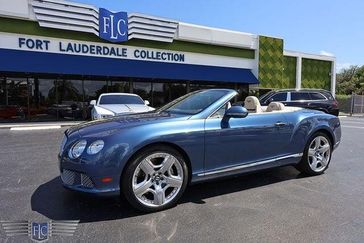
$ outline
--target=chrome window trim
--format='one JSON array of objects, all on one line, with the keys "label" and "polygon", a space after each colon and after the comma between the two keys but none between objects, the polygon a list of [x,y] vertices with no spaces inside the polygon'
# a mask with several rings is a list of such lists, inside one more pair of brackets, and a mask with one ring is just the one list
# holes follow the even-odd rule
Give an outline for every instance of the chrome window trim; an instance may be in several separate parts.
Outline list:
[{"label": "chrome window trim", "polygon": [[197,174],[197,176],[206,176],[211,175],[238,170],[242,169],[270,163],[280,160],[291,158],[295,158],[302,157],[303,155],[303,153],[298,153],[296,154],[288,155],[266,160],[254,162],[246,164],[235,166],[230,167],[213,171]]}]

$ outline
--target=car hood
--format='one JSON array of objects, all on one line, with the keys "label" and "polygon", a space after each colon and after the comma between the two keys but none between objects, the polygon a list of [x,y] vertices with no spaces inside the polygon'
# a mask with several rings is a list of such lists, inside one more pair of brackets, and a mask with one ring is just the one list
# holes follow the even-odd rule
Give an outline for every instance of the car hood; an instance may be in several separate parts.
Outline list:
[{"label": "car hood", "polygon": [[142,104],[111,104],[107,105],[101,105],[97,106],[99,107],[112,112],[117,115],[119,114],[132,113],[138,113],[143,112],[150,111],[150,107],[147,106]]},{"label": "car hood", "polygon": [[177,120],[187,120],[190,116],[175,115],[165,112],[148,112],[146,113],[132,114],[116,116],[112,118],[106,119],[96,120],[79,124],[70,128],[65,132],[68,135],[78,131],[81,136],[85,136],[105,132],[109,132],[121,129],[153,123],[165,122]]}]

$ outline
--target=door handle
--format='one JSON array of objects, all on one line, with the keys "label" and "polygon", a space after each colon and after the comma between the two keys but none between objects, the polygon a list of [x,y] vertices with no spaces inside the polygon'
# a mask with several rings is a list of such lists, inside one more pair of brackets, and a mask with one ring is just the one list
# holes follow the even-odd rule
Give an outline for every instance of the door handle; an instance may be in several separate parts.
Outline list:
[{"label": "door handle", "polygon": [[277,122],[276,121],[275,126],[280,127],[287,125],[286,123],[282,122]]}]

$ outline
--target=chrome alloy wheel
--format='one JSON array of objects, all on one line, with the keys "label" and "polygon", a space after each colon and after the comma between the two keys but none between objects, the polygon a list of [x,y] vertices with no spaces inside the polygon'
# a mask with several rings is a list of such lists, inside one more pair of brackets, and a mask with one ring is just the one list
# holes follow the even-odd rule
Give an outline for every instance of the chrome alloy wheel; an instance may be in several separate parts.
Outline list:
[{"label": "chrome alloy wheel", "polygon": [[133,192],[139,202],[146,206],[153,207],[157,207],[165,205],[174,199],[182,187],[184,176],[181,164],[176,157],[168,153],[153,153],[142,160],[137,167],[134,172],[132,180],[132,186]]},{"label": "chrome alloy wheel", "polygon": [[311,143],[308,150],[308,159],[309,165],[310,167],[313,171],[318,173],[323,171],[327,167],[329,160],[330,162],[331,150],[331,146],[328,140],[328,139],[323,136],[317,136]]}]

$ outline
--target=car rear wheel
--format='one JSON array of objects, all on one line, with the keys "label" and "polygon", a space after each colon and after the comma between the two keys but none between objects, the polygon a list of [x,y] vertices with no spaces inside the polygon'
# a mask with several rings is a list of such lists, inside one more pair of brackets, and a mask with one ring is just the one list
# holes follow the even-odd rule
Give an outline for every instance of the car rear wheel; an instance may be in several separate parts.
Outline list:
[{"label": "car rear wheel", "polygon": [[319,132],[313,135],[309,140],[305,148],[304,154],[300,162],[296,167],[300,172],[310,175],[318,175],[323,173],[328,167],[331,159],[332,149],[332,145],[331,141],[328,136],[324,133]]},{"label": "car rear wheel", "polygon": [[184,158],[175,150],[167,146],[159,146],[157,147],[151,147],[143,151],[133,159],[126,169],[121,182],[121,187],[126,198],[131,205],[137,209],[146,212],[151,212],[163,210],[174,206],[183,193],[187,185],[188,179],[188,169]]}]

